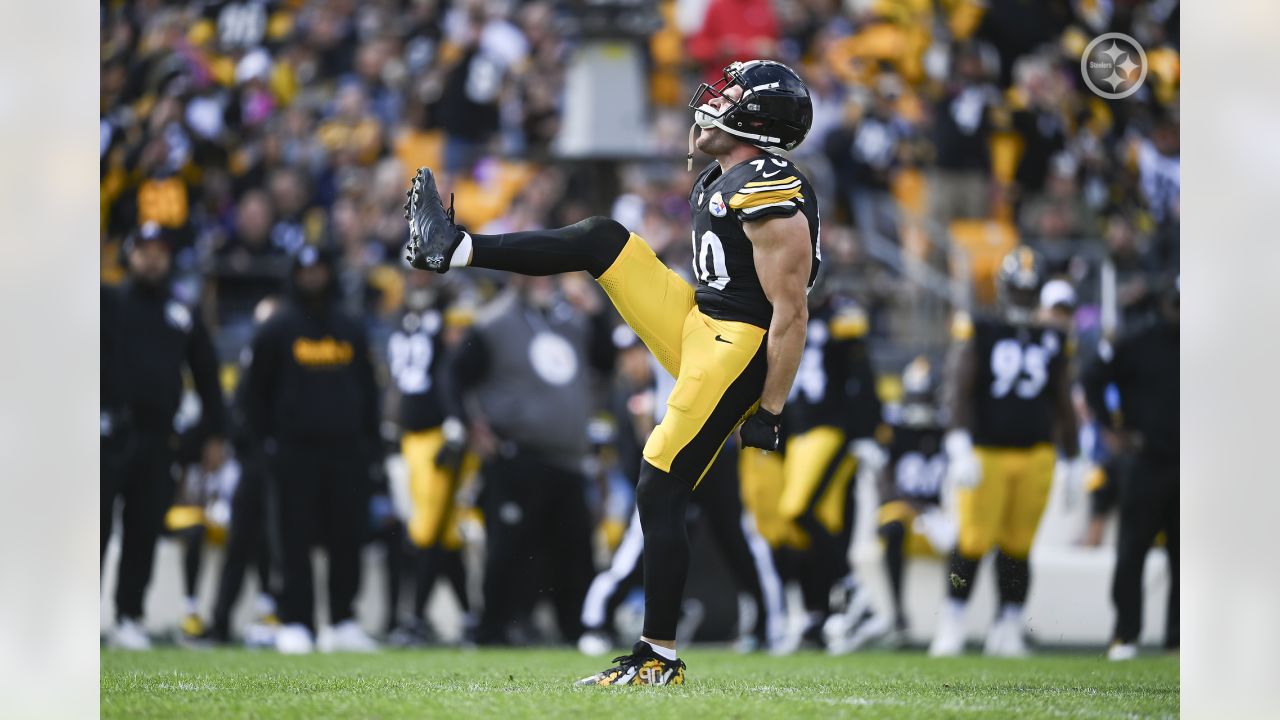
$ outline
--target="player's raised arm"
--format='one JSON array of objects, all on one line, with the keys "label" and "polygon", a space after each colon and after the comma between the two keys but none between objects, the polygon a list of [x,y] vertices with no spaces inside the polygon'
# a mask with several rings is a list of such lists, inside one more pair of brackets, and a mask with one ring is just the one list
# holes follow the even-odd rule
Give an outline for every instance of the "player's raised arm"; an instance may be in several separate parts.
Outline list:
[{"label": "player's raised arm", "polygon": [[[744,224],[745,233],[752,243],[754,264],[762,288],[773,309],[768,331],[767,372],[759,409],[770,415],[762,419],[768,420],[781,412],[796,374],[805,343],[808,317],[806,290],[812,267],[812,249],[807,218],[801,212],[791,216]],[[743,436],[743,444],[750,444],[749,432]]]}]

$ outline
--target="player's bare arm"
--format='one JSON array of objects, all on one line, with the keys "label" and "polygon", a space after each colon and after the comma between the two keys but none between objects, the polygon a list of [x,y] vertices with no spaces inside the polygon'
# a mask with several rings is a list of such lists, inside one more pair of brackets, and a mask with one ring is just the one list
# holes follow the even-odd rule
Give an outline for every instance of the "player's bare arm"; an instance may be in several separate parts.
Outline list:
[{"label": "player's bare arm", "polygon": [[949,354],[947,372],[948,378],[945,403],[950,412],[950,428],[943,443],[948,457],[948,475],[954,485],[965,487],[976,485],[980,478],[981,470],[974,455],[970,429],[972,421],[974,387],[977,373],[977,357],[976,344],[971,337],[954,344]]},{"label": "player's bare arm", "polygon": [[772,315],[768,331],[767,364],[768,368],[761,398],[761,409],[774,414],[780,414],[794,380],[804,348],[808,317],[806,290],[811,268],[812,251],[807,218],[799,213],[793,216],[745,224],[744,229],[752,243],[755,267],[765,294],[772,306]]},{"label": "player's bare arm", "polygon": [[976,376],[976,353],[974,341],[970,338],[954,344],[949,353],[947,363],[947,375],[945,404],[950,414],[950,426],[954,429],[969,429],[971,421],[973,387]]}]

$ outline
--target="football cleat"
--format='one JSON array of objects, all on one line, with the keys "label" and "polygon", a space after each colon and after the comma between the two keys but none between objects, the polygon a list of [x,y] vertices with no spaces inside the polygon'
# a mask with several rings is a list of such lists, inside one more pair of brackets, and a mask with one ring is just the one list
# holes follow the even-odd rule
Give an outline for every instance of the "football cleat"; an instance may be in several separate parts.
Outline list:
[{"label": "football cleat", "polygon": [[205,634],[205,626],[201,617],[197,614],[192,613],[185,616],[180,624],[181,634],[187,638],[199,638]]},{"label": "football cleat", "polygon": [[276,635],[281,627],[281,622],[272,611],[261,616],[245,627],[243,641],[246,648],[267,648],[274,647]]},{"label": "football cleat", "polygon": [[1132,660],[1136,658],[1138,653],[1137,645],[1133,643],[1122,643],[1117,641],[1112,643],[1108,650],[1107,656],[1108,660],[1116,662]]},{"label": "football cleat", "polygon": [[276,633],[274,639],[275,649],[282,654],[308,654],[312,652],[315,646],[312,634],[306,626],[298,623],[290,623],[280,627]]},{"label": "football cleat", "polygon": [[580,652],[585,655],[594,657],[606,655],[614,646],[610,637],[605,633],[601,631],[586,631],[579,637],[577,645]]},{"label": "football cleat", "polygon": [[939,614],[938,625],[928,653],[930,657],[949,657],[958,656],[963,652],[965,643],[964,610],[964,605],[953,601],[945,601]]},{"label": "football cleat", "polygon": [[139,651],[151,649],[151,642],[142,625],[139,621],[129,618],[121,618],[111,630],[108,636],[108,646],[114,649],[132,650]]},{"label": "football cleat", "polygon": [[367,634],[355,620],[345,620],[333,626],[329,635],[329,641],[327,650],[335,652],[375,652],[378,648],[377,642]]},{"label": "football cleat", "polygon": [[396,626],[388,635],[387,643],[393,647],[404,648],[422,647],[440,643],[438,638],[429,624],[423,618],[407,618],[399,622]]},{"label": "football cleat", "polygon": [[414,268],[442,273],[449,269],[452,256],[462,240],[464,229],[454,223],[453,197],[449,209],[445,211],[431,169],[424,167],[418,170],[406,195],[404,213],[410,228],[410,241],[406,247],[406,260]]},{"label": "football cleat", "polygon": [[989,629],[984,648],[984,653],[989,656],[1015,658],[1026,657],[1029,653],[1025,643],[1023,625],[1021,613],[1002,613]]},{"label": "football cleat", "polygon": [[679,659],[667,660],[659,655],[645,641],[639,641],[634,645],[632,654],[613,658],[614,666],[575,682],[576,686],[635,685],[680,685],[684,684],[685,663]]},{"label": "football cleat", "polygon": [[893,628],[892,621],[886,616],[867,607],[844,633],[832,633],[829,621],[824,629],[827,633],[827,653],[834,655],[847,654],[858,650],[890,633]]}]

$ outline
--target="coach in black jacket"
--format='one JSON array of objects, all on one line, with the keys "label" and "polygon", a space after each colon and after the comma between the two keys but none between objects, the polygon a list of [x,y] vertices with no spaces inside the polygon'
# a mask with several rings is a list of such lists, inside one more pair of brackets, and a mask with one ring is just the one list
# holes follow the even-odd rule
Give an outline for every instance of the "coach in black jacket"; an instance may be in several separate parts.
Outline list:
[{"label": "coach in black jacket", "polygon": [[338,645],[347,637],[353,650],[370,643],[353,620],[353,604],[360,582],[359,552],[367,518],[371,463],[377,460],[379,416],[378,394],[365,331],[358,321],[341,313],[334,305],[335,273],[331,256],[313,246],[304,246],[294,258],[290,298],[256,333],[241,398],[248,434],[258,440],[264,465],[270,468],[275,486],[272,512],[283,569],[281,619],[284,624],[276,645],[283,651],[309,652],[315,628],[313,585],[309,548],[320,543],[328,553],[329,613]]},{"label": "coach in black jacket", "polygon": [[174,418],[183,395],[183,368],[188,369],[202,404],[199,437],[203,437],[206,464],[220,464],[226,411],[218,380],[216,354],[198,312],[175,299],[170,292],[171,249],[165,231],[152,222],[139,229],[125,244],[130,277],[121,287],[101,290],[101,531],[100,562],[104,559],[117,497],[123,498],[121,555],[116,595],[117,626],[111,631],[111,644],[130,649],[145,649],[149,644],[140,624],[143,613],[143,600],[151,575],[156,542],[174,491],[173,465],[176,442]]},{"label": "coach in black jacket", "polygon": [[[1133,452],[1134,459],[1127,475],[1119,478],[1120,525],[1112,593],[1117,615],[1110,658],[1126,660],[1135,654],[1142,623],[1143,571],[1146,555],[1160,532],[1165,534],[1170,579],[1165,640],[1166,650],[1179,647],[1179,580],[1180,542],[1179,519],[1180,444],[1179,425],[1179,292],[1176,284],[1162,295],[1160,320],[1121,339],[1114,347],[1101,347],[1097,360],[1088,368],[1083,379],[1088,403],[1115,448]],[[1120,403],[1118,419],[1108,411],[1105,395],[1110,384],[1118,390]]]}]

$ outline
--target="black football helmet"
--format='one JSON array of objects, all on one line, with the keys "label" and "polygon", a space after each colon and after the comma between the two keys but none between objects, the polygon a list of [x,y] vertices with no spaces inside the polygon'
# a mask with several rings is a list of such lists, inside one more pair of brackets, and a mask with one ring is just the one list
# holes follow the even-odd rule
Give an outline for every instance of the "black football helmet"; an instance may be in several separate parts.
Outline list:
[{"label": "black football helmet", "polygon": [[[812,103],[807,86],[793,70],[783,63],[767,60],[753,60],[745,62],[734,62],[724,69],[722,79],[714,84],[701,83],[688,105],[695,110],[695,121],[703,128],[716,127],[761,148],[793,149],[801,143],[810,129],[813,117]],[[743,96],[735,101],[723,96],[723,89],[733,85],[743,88]],[[717,110],[708,103],[716,97],[724,98],[728,104]]]},{"label": "black football helmet", "polygon": [[1045,262],[1039,253],[1027,246],[1018,246],[1003,258],[996,275],[996,285],[998,301],[1007,320],[1016,324],[1028,324],[1033,320],[1039,305],[1039,294],[1045,279]]}]

